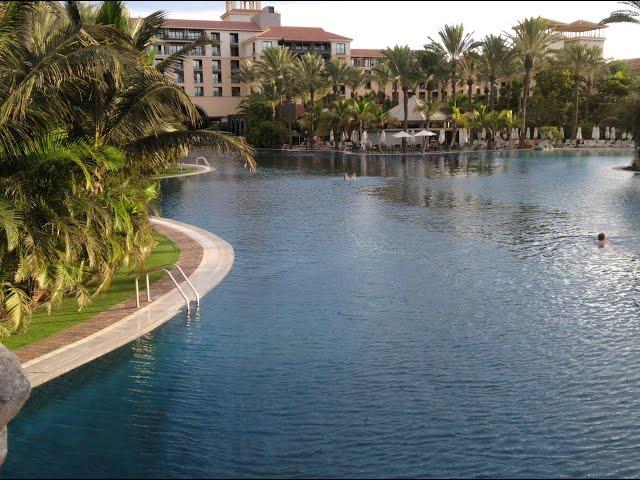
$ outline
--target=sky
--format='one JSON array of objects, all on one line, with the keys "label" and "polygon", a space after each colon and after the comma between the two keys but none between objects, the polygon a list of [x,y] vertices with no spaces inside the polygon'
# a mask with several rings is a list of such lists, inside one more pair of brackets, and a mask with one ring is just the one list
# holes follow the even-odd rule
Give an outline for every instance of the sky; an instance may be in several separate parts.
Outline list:
[{"label": "sky", "polygon": [[[392,1],[325,1],[262,1],[262,6],[272,5],[281,13],[282,25],[322,27],[327,31],[352,38],[351,48],[382,48],[397,44],[419,49],[428,41],[428,37],[435,38],[439,29],[446,24],[463,23],[466,30],[474,32],[474,38],[479,39],[489,33],[499,33],[507,31],[521,18],[540,15],[557,21],[570,22],[580,19],[598,22],[620,7],[616,1],[480,1],[432,1],[426,2]],[[133,16],[145,15],[157,10],[166,10],[170,18],[181,18],[207,20],[218,20],[225,9],[225,1],[128,1],[127,4]],[[604,30],[606,38],[603,54],[607,58],[640,58],[640,25],[614,24]]]}]

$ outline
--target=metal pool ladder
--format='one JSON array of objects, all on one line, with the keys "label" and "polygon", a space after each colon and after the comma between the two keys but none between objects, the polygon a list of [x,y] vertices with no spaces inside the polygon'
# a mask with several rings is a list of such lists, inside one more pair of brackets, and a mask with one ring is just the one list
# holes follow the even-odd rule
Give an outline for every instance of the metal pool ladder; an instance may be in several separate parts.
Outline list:
[{"label": "metal pool ladder", "polygon": [[[144,274],[146,278],[146,285],[147,301],[151,302],[149,274],[156,271],[164,271],[172,281],[174,285],[184,299],[188,314],[190,311],[190,300],[169,270],[164,268],[159,268],[161,269],[149,270],[137,276],[135,280],[136,298],[136,307],[140,309],[139,290],[139,278]],[[174,265],[180,273],[194,294],[195,296],[196,304],[199,308],[200,302],[200,296],[195,288],[180,266],[176,263]]]}]

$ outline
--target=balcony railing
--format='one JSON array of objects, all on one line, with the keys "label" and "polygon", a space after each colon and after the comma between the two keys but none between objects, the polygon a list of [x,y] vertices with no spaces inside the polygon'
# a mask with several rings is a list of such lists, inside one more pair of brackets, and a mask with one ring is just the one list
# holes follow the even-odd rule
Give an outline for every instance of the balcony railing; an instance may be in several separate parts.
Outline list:
[{"label": "balcony railing", "polygon": [[311,53],[330,54],[331,50],[329,47],[319,46],[293,45],[289,45],[288,48],[294,53],[307,53],[307,52]]}]

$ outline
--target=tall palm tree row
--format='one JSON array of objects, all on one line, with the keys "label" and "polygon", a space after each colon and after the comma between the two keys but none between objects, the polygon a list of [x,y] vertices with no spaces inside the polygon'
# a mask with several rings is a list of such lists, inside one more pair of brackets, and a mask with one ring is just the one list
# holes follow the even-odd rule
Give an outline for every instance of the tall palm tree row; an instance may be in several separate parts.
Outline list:
[{"label": "tall palm tree row", "polygon": [[571,137],[575,139],[578,125],[579,107],[579,102],[581,87],[583,83],[587,84],[588,78],[605,62],[602,58],[602,49],[598,46],[587,46],[577,43],[571,43],[566,45],[557,55],[556,62],[562,67],[570,71],[574,81],[574,109],[572,117],[571,130]]},{"label": "tall palm tree row", "polygon": [[[541,17],[531,17],[520,21],[513,29],[513,33],[509,37],[512,43],[515,55],[519,58],[522,63],[524,70],[524,84],[522,97],[521,114],[523,130],[526,128],[527,105],[530,94],[530,87],[533,74],[543,61],[547,59],[552,52],[552,45],[560,39],[559,35],[550,29],[547,20]],[[524,142],[524,132],[521,136],[521,141]]]},{"label": "tall palm tree row", "polygon": [[476,48],[479,44],[474,41],[472,33],[465,33],[463,24],[445,25],[438,33],[440,44],[430,37],[428,38],[431,42],[430,48],[446,52],[447,57],[449,64],[449,71],[452,94],[454,101],[454,106],[456,106],[456,86],[459,80],[458,76],[460,61],[466,53]]},{"label": "tall palm tree row", "polygon": [[[396,47],[384,49],[382,53],[388,64],[390,71],[403,93],[403,129],[408,130],[408,107],[409,91],[414,90],[417,83],[422,79],[423,75],[416,57],[408,46],[394,46]],[[403,148],[406,148],[406,138],[403,138]]]},{"label": "tall palm tree row", "polygon": [[58,3],[3,2],[0,6],[0,79],[4,87],[0,92],[0,290],[0,335],[27,328],[30,311],[42,304],[53,309],[65,295],[74,295],[82,308],[95,294],[108,288],[114,274],[123,266],[141,267],[154,242],[147,210],[159,192],[152,176],[193,146],[237,153],[253,166],[252,149],[239,139],[221,133],[197,129],[198,113],[186,94],[149,62],[147,47],[163,22],[164,14],[159,11],[132,25],[122,2],[105,2],[98,8],[85,8],[76,2]]},{"label": "tall palm tree row", "polygon": [[507,64],[512,53],[507,44],[505,38],[499,35],[490,34],[484,37],[481,43],[482,54],[484,61],[484,66],[487,79],[489,83],[489,93],[487,101],[487,106],[490,111],[494,109],[496,94],[496,79],[505,72]]}]

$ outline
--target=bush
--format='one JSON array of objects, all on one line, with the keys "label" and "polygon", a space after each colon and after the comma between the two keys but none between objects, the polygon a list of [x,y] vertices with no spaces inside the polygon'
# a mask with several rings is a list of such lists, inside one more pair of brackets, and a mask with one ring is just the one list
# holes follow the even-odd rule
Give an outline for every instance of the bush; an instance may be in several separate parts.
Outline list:
[{"label": "bush", "polygon": [[264,120],[248,126],[246,134],[246,138],[249,143],[255,147],[260,148],[279,148],[285,143],[287,143],[288,132],[286,127],[280,123],[268,120]]}]

